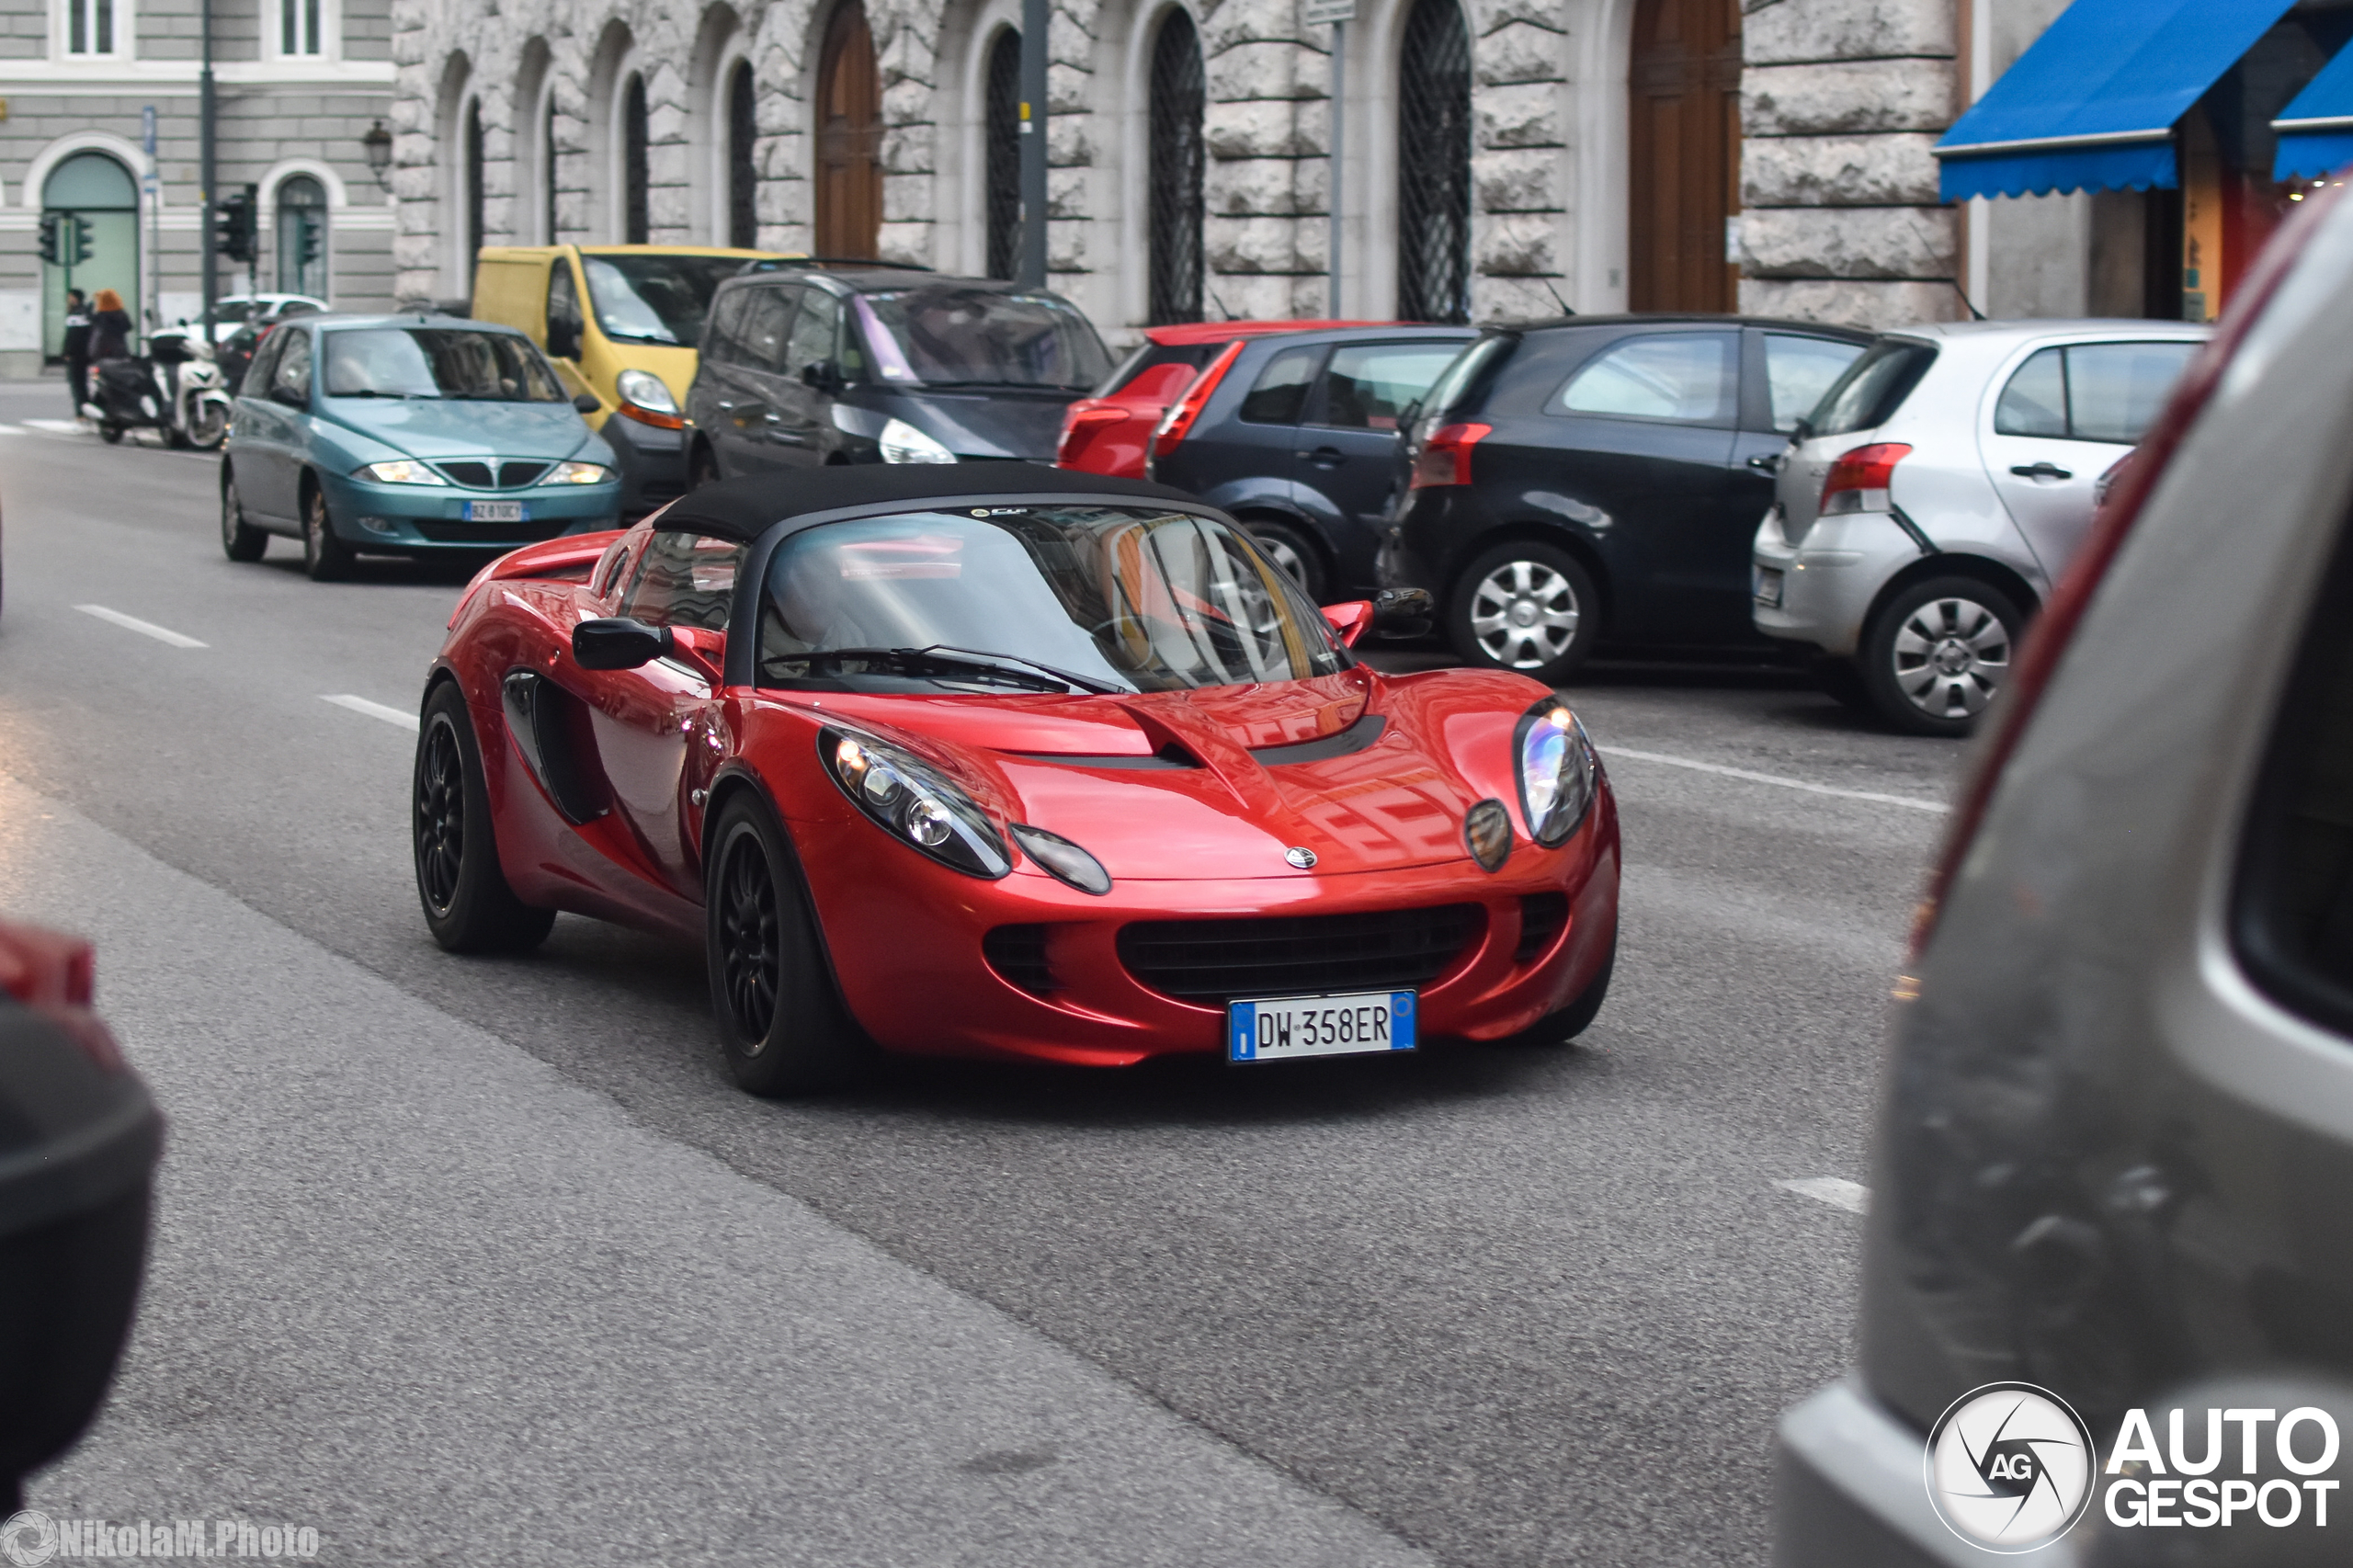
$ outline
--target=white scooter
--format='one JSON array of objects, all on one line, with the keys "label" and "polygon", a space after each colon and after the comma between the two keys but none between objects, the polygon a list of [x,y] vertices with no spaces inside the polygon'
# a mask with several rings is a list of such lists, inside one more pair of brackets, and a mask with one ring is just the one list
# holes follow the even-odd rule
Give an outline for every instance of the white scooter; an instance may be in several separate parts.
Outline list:
[{"label": "white scooter", "polygon": [[126,429],[147,427],[159,429],[167,444],[175,448],[218,449],[228,433],[231,400],[222,384],[211,345],[195,329],[176,326],[150,334],[147,356],[99,361],[92,398],[81,408],[108,443],[119,442]]}]

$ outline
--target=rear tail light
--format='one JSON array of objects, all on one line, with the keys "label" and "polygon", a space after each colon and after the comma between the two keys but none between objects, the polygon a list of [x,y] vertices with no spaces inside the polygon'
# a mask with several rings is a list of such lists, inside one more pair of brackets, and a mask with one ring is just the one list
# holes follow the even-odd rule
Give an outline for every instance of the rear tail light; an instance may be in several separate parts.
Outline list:
[{"label": "rear tail light", "polygon": [[1493,429],[1489,425],[1474,423],[1455,423],[1439,427],[1426,439],[1413,461],[1408,489],[1464,485],[1472,483],[1472,449]]},{"label": "rear tail light", "polygon": [[1116,404],[1102,403],[1082,402],[1071,405],[1066,412],[1057,448],[1056,466],[1068,468],[1096,433],[1104,426],[1123,422],[1130,416],[1128,410]]},{"label": "rear tail light", "polygon": [[1994,791],[2098,586],[2185,436],[2217,388],[2231,360],[2337,199],[2335,187],[2315,191],[2267,246],[2234,300],[2219,332],[2177,383],[2165,409],[2121,469],[2105,505],[2097,511],[2090,531],[2024,640],[1957,794],[1944,842],[1928,876],[1911,932],[1911,957],[1915,961],[1933,936],[1946,894],[1984,822]]},{"label": "rear tail light", "polygon": [[1163,416],[1152,438],[1151,456],[1155,459],[1169,456],[1185,438],[1208,401],[1245,345],[1241,339],[1229,344],[1190,383]]},{"label": "rear tail light", "polygon": [[1884,511],[1889,507],[1892,476],[1898,462],[1912,452],[1912,446],[1901,443],[1876,443],[1853,449],[1837,459],[1826,475],[1820,498],[1820,513],[1824,516]]}]

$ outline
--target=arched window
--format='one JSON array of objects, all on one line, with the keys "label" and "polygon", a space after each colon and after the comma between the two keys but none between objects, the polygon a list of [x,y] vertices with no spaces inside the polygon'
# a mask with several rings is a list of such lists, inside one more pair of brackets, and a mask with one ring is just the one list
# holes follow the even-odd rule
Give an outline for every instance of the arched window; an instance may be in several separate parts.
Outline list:
[{"label": "arched window", "polygon": [[727,162],[728,243],[735,247],[751,248],[756,241],[756,221],[755,144],[757,131],[754,75],[750,62],[740,62],[731,73],[727,94],[728,119]]},{"label": "arched window", "polygon": [[1471,73],[1468,31],[1456,0],[1416,0],[1404,28],[1399,65],[1398,166],[1398,315],[1404,320],[1465,324],[1470,316],[1471,144]]},{"label": "arched window", "polygon": [[844,0],[830,19],[821,51],[815,109],[817,187],[814,196],[815,244],[818,255],[869,258],[877,253],[882,205],[882,175],[879,157],[882,127],[881,84],[869,24],[858,0]]},{"label": "arched window", "polygon": [[485,236],[485,209],[484,182],[485,162],[484,137],[479,99],[468,103],[464,120],[465,199],[462,260],[464,264],[463,286],[470,291],[472,273]]},{"label": "arched window", "polygon": [[623,242],[630,244],[647,244],[650,239],[649,119],[644,77],[632,74],[625,85],[622,106],[622,187]]},{"label": "arched window", "polygon": [[[41,266],[44,353],[53,358],[62,352],[66,290],[76,287],[92,298],[99,288],[113,288],[131,302],[139,300],[140,235],[137,187],[124,164],[100,152],[81,152],[64,158],[49,172],[40,192],[44,211],[63,220],[60,260]],[[81,254],[85,241],[88,248],[86,259]]]},{"label": "arched window", "polygon": [[983,124],[986,239],[986,277],[1009,279],[1016,276],[1021,240],[1019,114],[1021,40],[1018,32],[1007,28],[997,34],[986,55]]},{"label": "arched window", "polygon": [[325,192],[320,183],[310,176],[294,176],[281,182],[277,192],[277,285],[279,291],[328,298],[328,217]]},{"label": "arched window", "polygon": [[555,97],[550,90],[544,105],[541,131],[541,160],[544,243],[554,244],[559,242],[558,214],[559,161],[556,137],[557,120]]},{"label": "arched window", "polygon": [[1149,323],[1155,324],[1202,320],[1205,147],[1203,131],[1206,95],[1204,72],[1197,30],[1188,12],[1172,8],[1161,22],[1154,45],[1150,72],[1148,201]]}]

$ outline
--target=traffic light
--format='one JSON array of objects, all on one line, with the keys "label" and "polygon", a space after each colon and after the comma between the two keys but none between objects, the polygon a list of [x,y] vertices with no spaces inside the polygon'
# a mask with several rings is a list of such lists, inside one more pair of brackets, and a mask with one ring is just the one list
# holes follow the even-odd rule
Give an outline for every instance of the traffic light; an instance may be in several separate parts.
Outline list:
[{"label": "traffic light", "polygon": [[60,242],[60,230],[64,215],[54,212],[43,213],[39,222],[39,254],[43,263],[57,264],[62,260]]},{"label": "traffic light", "polygon": [[73,266],[81,266],[89,262],[93,255],[92,224],[88,219],[76,215],[70,218],[72,244],[70,261]]},{"label": "traffic light", "polygon": [[233,260],[251,264],[256,258],[257,186],[249,184],[240,192],[222,199],[216,209],[215,249]]}]

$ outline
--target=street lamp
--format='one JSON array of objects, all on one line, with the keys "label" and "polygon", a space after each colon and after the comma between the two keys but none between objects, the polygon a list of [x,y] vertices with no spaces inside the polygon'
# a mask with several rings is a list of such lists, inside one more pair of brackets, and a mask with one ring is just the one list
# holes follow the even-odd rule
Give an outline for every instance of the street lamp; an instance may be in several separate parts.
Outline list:
[{"label": "street lamp", "polygon": [[389,189],[388,174],[391,166],[393,144],[393,135],[378,119],[360,139],[369,169],[381,187]]}]

